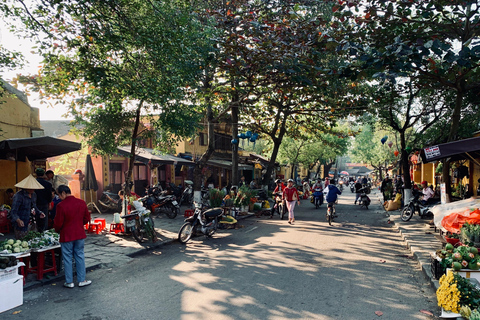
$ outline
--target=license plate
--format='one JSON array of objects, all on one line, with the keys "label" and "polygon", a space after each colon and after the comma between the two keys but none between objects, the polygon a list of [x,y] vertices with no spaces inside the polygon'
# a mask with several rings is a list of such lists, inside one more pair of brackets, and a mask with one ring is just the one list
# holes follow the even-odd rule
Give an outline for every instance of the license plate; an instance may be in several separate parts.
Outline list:
[{"label": "license plate", "polygon": [[126,224],[126,227],[134,227],[135,225],[135,220],[127,220],[125,224]]},{"label": "license plate", "polygon": [[172,200],[172,204],[176,206],[178,203],[178,202],[174,200],[173,202]]}]

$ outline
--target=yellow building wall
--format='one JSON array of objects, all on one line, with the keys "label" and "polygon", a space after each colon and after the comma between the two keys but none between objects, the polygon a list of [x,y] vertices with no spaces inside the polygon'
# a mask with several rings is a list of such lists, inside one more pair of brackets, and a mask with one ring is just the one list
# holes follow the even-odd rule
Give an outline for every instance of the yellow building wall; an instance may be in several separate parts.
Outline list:
[{"label": "yellow building wall", "polygon": [[413,179],[414,183],[419,184],[421,183],[422,179],[422,174],[421,165],[417,165],[413,172]]},{"label": "yellow building wall", "polygon": [[435,174],[434,169],[434,164],[432,163],[423,163],[421,167],[421,181],[427,181],[429,185],[435,184],[434,178]]},{"label": "yellow building wall", "polygon": [[27,105],[19,99],[8,94],[1,98],[1,101],[6,101],[0,105],[0,127],[2,131],[2,135],[0,138],[2,140],[13,138],[24,138],[31,137],[32,129],[40,130],[39,108],[33,108]]},{"label": "yellow building wall", "polygon": [[[472,180],[473,188],[472,188],[474,195],[480,195],[480,194],[477,194],[477,191],[476,191],[479,185],[478,179],[480,178],[480,166],[476,164],[473,163],[471,166],[471,168],[473,175]],[[480,162],[480,159],[475,159],[479,162]],[[471,163],[473,162],[469,162]]]},{"label": "yellow building wall", "polygon": [[[18,191],[14,185],[22,180],[28,176],[32,171],[30,162],[17,162],[17,170],[15,167],[15,161],[5,160],[0,159],[0,173],[2,173],[2,179],[0,179],[0,204],[4,204],[6,195],[5,192],[8,188],[14,189],[14,192]],[[16,179],[15,172],[17,172],[17,177]]]}]

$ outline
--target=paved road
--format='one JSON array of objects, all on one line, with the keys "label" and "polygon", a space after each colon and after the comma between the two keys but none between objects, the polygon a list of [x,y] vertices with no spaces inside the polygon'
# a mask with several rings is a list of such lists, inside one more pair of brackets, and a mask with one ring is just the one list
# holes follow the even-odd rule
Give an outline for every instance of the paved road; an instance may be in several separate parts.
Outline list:
[{"label": "paved road", "polygon": [[110,269],[98,269],[87,275],[94,282],[90,287],[69,289],[63,288],[61,282],[25,292],[25,304],[0,315],[4,319],[254,319],[434,319],[419,310],[425,310],[438,314],[434,292],[404,247],[397,233],[392,231],[385,214],[377,202],[367,211],[353,205],[354,196],[347,190],[341,197],[337,210],[339,217],[332,227],[325,222],[325,206],[318,210],[305,200],[298,209],[295,224],[291,226],[277,217],[271,220],[266,217],[252,218],[242,221],[243,228],[221,232],[212,239],[197,238],[186,246],[175,243],[158,248],[150,253]]}]

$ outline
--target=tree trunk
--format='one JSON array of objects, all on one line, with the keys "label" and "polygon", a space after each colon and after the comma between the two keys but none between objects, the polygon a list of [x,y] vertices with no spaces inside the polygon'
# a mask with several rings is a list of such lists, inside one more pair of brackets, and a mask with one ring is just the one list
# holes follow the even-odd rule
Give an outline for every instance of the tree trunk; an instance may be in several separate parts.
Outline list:
[{"label": "tree trunk", "polygon": [[138,105],[136,112],[135,125],[132,133],[131,146],[131,150],[128,169],[125,173],[125,182],[124,191],[125,195],[131,195],[130,182],[132,178],[133,169],[135,161],[136,155],[135,153],[137,137],[139,128],[141,111],[143,104],[143,99]]},{"label": "tree trunk", "polygon": [[232,185],[238,185],[240,181],[238,166],[238,148],[239,142],[238,133],[238,106],[234,105],[236,106],[232,106],[231,110],[232,132],[232,140],[235,139],[238,141],[238,143],[234,144],[232,142]]},{"label": "tree trunk", "polygon": [[[194,191],[198,192],[201,191],[201,188],[204,177],[203,169],[207,166],[207,161],[209,160],[215,149],[214,125],[213,122],[213,113],[212,108],[209,104],[207,107],[207,121],[208,143],[207,150],[203,153],[201,157],[196,161],[194,169]],[[196,198],[195,201],[199,202],[200,200]]]},{"label": "tree trunk", "polygon": [[326,178],[330,179],[329,176],[329,172],[331,168],[335,162],[330,162],[332,163],[325,164],[324,167],[324,177],[322,178]]},{"label": "tree trunk", "polygon": [[271,176],[275,169],[275,164],[281,142],[281,138],[276,138],[278,139],[274,139],[274,144],[271,157],[267,167],[266,173],[263,180],[262,185],[269,185]]},{"label": "tree trunk", "polygon": [[400,132],[401,148],[401,164],[403,173],[405,190],[406,189],[411,189],[410,167],[408,161],[408,155],[405,149],[406,149],[406,141],[405,134],[404,132]]}]

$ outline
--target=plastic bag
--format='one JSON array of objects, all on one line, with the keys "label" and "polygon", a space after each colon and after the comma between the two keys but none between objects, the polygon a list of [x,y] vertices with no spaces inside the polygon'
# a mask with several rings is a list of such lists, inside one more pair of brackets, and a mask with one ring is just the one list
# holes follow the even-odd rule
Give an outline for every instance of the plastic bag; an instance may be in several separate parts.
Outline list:
[{"label": "plastic bag", "polygon": [[446,231],[446,229],[442,227],[442,220],[444,217],[454,213],[462,213],[466,211],[472,211],[480,207],[480,199],[476,198],[477,197],[473,197],[468,199],[454,202],[450,203],[437,205],[432,208],[431,211],[434,215],[434,223],[436,227]]}]

